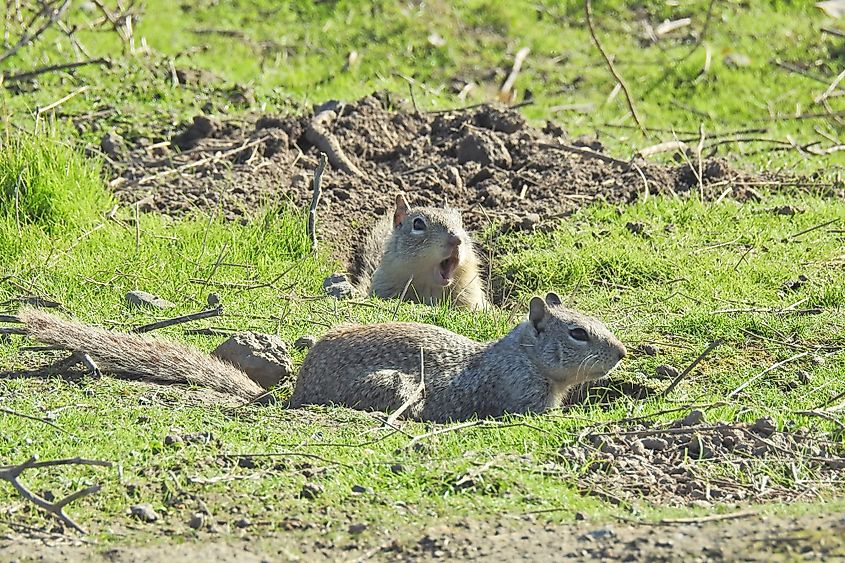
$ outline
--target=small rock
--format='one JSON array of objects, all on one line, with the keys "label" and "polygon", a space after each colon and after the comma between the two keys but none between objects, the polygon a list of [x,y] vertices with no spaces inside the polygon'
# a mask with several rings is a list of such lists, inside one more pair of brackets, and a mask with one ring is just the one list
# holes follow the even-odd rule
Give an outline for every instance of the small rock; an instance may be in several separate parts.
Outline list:
[{"label": "small rock", "polygon": [[634,440],[630,445],[631,451],[636,455],[643,455],[645,452],[645,448],[641,440]]},{"label": "small rock", "polygon": [[270,388],[293,375],[293,362],[288,352],[286,344],[277,336],[251,332],[245,332],[233,335],[217,347],[211,354],[220,359],[228,362],[244,372],[254,381],[266,389]]},{"label": "small rock", "polygon": [[512,166],[512,158],[504,144],[495,134],[484,134],[480,131],[470,131],[460,140],[455,150],[456,155],[459,163],[476,162],[484,166],[492,165],[507,169]]},{"label": "small rock", "polygon": [[220,303],[220,298],[218,294],[216,293],[210,293],[207,297],[207,305],[210,307],[217,307]]},{"label": "small rock", "polygon": [[771,436],[777,429],[772,418],[768,417],[761,417],[754,422],[752,429],[756,432],[766,437]]},{"label": "small rock", "polygon": [[660,451],[665,450],[668,446],[667,440],[661,438],[651,437],[646,437],[640,440],[642,446],[647,449],[652,450]]},{"label": "small rock", "polygon": [[704,420],[704,413],[700,410],[697,409],[693,410],[680,421],[681,426],[692,426],[696,425],[700,423]]},{"label": "small rock", "polygon": [[519,224],[520,230],[525,231],[533,231],[536,225],[540,223],[540,218],[539,214],[533,213],[529,213],[523,216]]},{"label": "small rock", "polygon": [[375,491],[370,487],[366,487],[359,485],[353,485],[351,488],[352,492],[357,494],[372,493]]},{"label": "small rock", "polygon": [[791,216],[795,215],[799,213],[803,213],[803,210],[793,206],[789,205],[775,206],[771,211],[778,215]]},{"label": "small rock", "polygon": [[359,534],[365,531],[369,526],[365,523],[357,523],[349,526],[348,530],[350,534]]},{"label": "small rock", "polygon": [[798,276],[796,280],[790,280],[782,284],[781,289],[788,291],[798,291],[805,285],[809,282],[809,278],[803,274]]},{"label": "small rock", "polygon": [[301,335],[294,343],[294,347],[298,350],[304,350],[309,349],[317,342],[317,338],[311,335]]},{"label": "small rock", "polygon": [[626,222],[626,229],[630,232],[634,234],[643,234],[645,231],[645,224],[641,222]]},{"label": "small rock", "polygon": [[130,506],[130,515],[138,520],[149,523],[154,522],[158,520],[158,515],[150,504],[139,504]]},{"label": "small rock", "polygon": [[238,458],[238,467],[242,468],[253,469],[257,467],[253,457],[247,456]]},{"label": "small rock", "polygon": [[241,518],[235,522],[235,526],[240,529],[244,529],[249,527],[252,525],[251,521],[247,518]]},{"label": "small rock", "polygon": [[204,524],[206,519],[204,514],[200,513],[194,513],[191,517],[188,522],[189,527],[195,530],[200,529]]},{"label": "small rock", "polygon": [[725,66],[736,68],[740,68],[747,67],[751,65],[751,59],[746,55],[738,53],[732,53],[725,56],[724,60]]},{"label": "small rock", "polygon": [[404,467],[400,464],[396,463],[391,465],[390,470],[392,473],[397,474],[403,473],[405,471]]},{"label": "small rock", "polygon": [[663,230],[667,233],[671,233],[675,232],[676,228],[676,227],[673,223],[669,223],[665,225]]},{"label": "small rock", "polygon": [[317,483],[309,483],[304,484],[300,492],[300,498],[311,500],[316,498],[321,495],[324,491],[324,487]]},{"label": "small rock", "polygon": [[333,273],[324,280],[323,287],[327,294],[339,300],[346,299],[354,297],[356,290],[346,275],[339,273]]},{"label": "small rock", "polygon": [[164,442],[165,445],[169,446],[181,443],[184,441],[182,437],[178,435],[169,434],[165,437]]},{"label": "small rock", "polygon": [[584,534],[584,537],[592,539],[601,539],[614,537],[616,534],[612,529],[608,528],[602,528],[593,530]]},{"label": "small rock", "polygon": [[673,378],[677,377],[680,373],[678,369],[673,366],[669,365],[660,365],[655,368],[656,374],[660,376],[669,378]]},{"label": "small rock", "polygon": [[575,520],[578,521],[584,521],[588,518],[587,517],[583,512],[576,512],[574,516]]},{"label": "small rock", "polygon": [[118,134],[111,132],[105,135],[101,138],[100,145],[101,150],[109,157],[118,157],[124,146],[124,141]]},{"label": "small rock", "polygon": [[809,372],[800,369],[796,371],[796,377],[799,383],[806,385],[806,384],[810,383],[811,379]]},{"label": "small rock", "polygon": [[642,344],[638,346],[634,349],[635,355],[639,355],[656,356],[659,350],[654,346],[650,344]]},{"label": "small rock", "polygon": [[182,435],[181,439],[188,443],[201,443],[206,444],[214,440],[214,435],[210,432],[200,432],[196,433],[190,433]]},{"label": "small rock", "polygon": [[140,290],[134,290],[127,293],[125,297],[126,301],[131,305],[136,306],[147,306],[159,309],[166,309],[175,307],[175,304],[166,300],[151,294]]}]

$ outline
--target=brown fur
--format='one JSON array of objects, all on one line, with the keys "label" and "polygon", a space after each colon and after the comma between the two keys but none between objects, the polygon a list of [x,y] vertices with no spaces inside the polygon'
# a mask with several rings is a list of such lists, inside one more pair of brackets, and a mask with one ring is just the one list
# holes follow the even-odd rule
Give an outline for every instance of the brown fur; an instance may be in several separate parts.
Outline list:
[{"label": "brown fur", "polygon": [[[473,240],[463,227],[460,213],[455,209],[442,209],[430,207],[408,208],[403,197],[398,195],[394,213],[379,220],[366,240],[362,259],[363,269],[358,285],[363,293],[383,298],[397,298],[403,296],[406,300],[434,305],[447,300],[456,306],[483,309],[487,303]],[[439,262],[453,254],[458,258],[450,283],[444,286],[434,282]],[[414,219],[422,219],[426,228],[424,232],[413,232]],[[456,248],[450,245],[450,240],[460,239]]]}]

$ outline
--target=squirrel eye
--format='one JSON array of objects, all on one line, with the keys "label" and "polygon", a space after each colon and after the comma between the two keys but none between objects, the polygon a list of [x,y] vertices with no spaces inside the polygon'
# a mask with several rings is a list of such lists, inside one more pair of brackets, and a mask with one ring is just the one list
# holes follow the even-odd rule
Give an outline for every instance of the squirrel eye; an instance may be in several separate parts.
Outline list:
[{"label": "squirrel eye", "polygon": [[585,342],[589,342],[589,336],[586,330],[582,328],[574,328],[569,331],[571,337],[575,340]]},{"label": "squirrel eye", "polygon": [[419,218],[415,218],[412,224],[412,227],[414,231],[425,231],[426,229],[426,225],[425,221],[421,218],[417,217]]}]

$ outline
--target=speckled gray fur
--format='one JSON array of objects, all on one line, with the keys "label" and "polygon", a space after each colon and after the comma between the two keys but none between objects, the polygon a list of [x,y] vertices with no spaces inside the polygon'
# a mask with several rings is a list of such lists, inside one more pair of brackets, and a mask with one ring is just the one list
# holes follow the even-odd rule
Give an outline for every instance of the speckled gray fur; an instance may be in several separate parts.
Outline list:
[{"label": "speckled gray fur", "polygon": [[[423,352],[424,396],[412,404],[404,414],[409,418],[439,422],[464,420],[474,417],[493,417],[508,413],[542,412],[559,406],[572,386],[604,376],[625,356],[625,348],[600,321],[562,307],[556,295],[550,293],[545,303],[540,297],[532,300],[529,318],[500,340],[489,343],[480,343],[435,326],[412,323],[392,323],[363,326],[343,326],[330,331],[310,351],[300,371],[290,404],[295,407],[310,404],[338,404],[362,410],[394,411],[414,396],[420,382],[420,348]],[[571,337],[571,330],[582,330],[589,340],[582,342]]]}]

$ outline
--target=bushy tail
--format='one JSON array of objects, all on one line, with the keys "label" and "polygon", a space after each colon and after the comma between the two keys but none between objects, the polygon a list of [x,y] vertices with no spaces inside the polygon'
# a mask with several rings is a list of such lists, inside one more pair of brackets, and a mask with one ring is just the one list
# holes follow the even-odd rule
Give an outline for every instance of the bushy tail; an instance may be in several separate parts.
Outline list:
[{"label": "bushy tail", "polygon": [[245,399],[253,399],[263,393],[264,389],[254,382],[244,373],[230,364],[185,345],[167,340],[135,334],[120,333],[63,319],[33,307],[26,307],[20,311],[19,316],[31,336],[47,344],[63,346],[70,350],[87,353],[103,371],[119,378],[142,380],[167,384],[194,384]]}]

